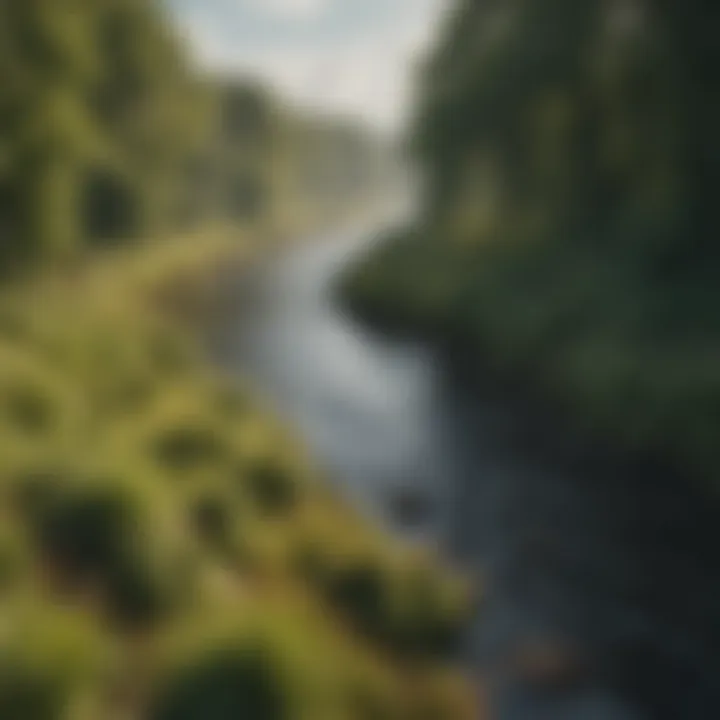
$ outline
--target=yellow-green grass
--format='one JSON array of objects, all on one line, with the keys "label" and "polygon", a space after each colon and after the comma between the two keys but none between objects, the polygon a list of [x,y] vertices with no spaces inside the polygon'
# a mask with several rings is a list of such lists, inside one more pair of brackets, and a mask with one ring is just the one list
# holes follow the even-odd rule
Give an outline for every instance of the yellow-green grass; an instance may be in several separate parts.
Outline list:
[{"label": "yellow-green grass", "polygon": [[104,255],[80,268],[54,272],[5,292],[0,308],[0,666],[13,669],[0,684],[0,716],[28,720],[224,720],[255,706],[254,720],[474,718],[469,689],[452,666],[450,646],[469,609],[469,593],[460,579],[442,571],[436,559],[414,554],[357,515],[329,485],[290,432],[264,410],[252,390],[215,373],[204,364],[187,327],[165,303],[169,287],[181,288],[186,300],[203,291],[202,277],[218,264],[250,258],[242,239],[220,234]]}]

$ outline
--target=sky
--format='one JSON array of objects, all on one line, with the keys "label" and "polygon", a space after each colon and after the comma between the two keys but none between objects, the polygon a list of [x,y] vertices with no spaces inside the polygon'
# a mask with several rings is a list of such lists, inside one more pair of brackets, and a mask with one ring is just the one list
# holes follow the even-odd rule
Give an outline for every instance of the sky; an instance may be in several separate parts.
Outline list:
[{"label": "sky", "polygon": [[267,80],[291,103],[360,117],[380,127],[393,130],[402,126],[412,101],[414,61],[429,44],[443,5],[443,0],[166,0],[203,65],[211,69],[259,76]]}]

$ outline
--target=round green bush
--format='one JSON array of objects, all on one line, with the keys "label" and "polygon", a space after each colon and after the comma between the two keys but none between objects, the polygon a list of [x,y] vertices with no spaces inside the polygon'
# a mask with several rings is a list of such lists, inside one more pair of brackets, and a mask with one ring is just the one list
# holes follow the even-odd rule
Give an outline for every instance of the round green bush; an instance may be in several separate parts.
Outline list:
[{"label": "round green bush", "polygon": [[195,423],[189,421],[160,428],[155,436],[151,441],[151,453],[160,465],[172,471],[177,472],[197,469],[202,466],[221,461],[224,457],[225,447],[221,436],[211,424],[204,424],[199,417]]},{"label": "round green bush", "polygon": [[135,540],[135,535],[140,525],[139,513],[134,498],[121,487],[104,482],[96,484],[88,483],[78,488],[67,488],[43,508],[37,520],[37,537],[40,549],[57,565],[74,575],[91,575],[103,573],[123,562]]},{"label": "round green bush", "polygon": [[150,498],[133,484],[121,479],[98,478],[74,483],[49,497],[32,519],[35,539],[39,553],[63,579],[79,586],[89,582],[104,591],[109,610],[114,618],[124,623],[141,624],[153,622],[158,616],[170,610],[180,599],[176,597],[174,551],[165,547],[165,541],[154,521]]},{"label": "round green bush", "polygon": [[48,464],[39,465],[29,464],[12,472],[12,476],[9,480],[9,500],[12,505],[13,511],[26,520],[36,518],[68,484],[74,480],[72,474],[58,463]]},{"label": "round green bush", "polygon": [[264,515],[275,517],[289,514],[295,507],[299,498],[299,494],[296,480],[288,469],[281,467],[279,463],[275,463],[269,461],[260,461],[248,467],[239,468],[238,475],[245,486],[255,506]]},{"label": "round green bush", "polygon": [[109,598],[109,610],[112,618],[121,628],[126,629],[149,627],[181,604],[186,599],[181,594],[184,588],[177,576],[167,568],[159,567],[146,558],[136,556],[123,558],[107,575],[107,590]]},{"label": "round green bush", "polygon": [[112,670],[110,649],[102,635],[87,619],[56,608],[32,607],[13,614],[11,628],[0,640],[0,717],[10,720],[65,720],[75,706],[100,689]]},{"label": "round green bush", "polygon": [[283,677],[269,651],[259,643],[244,644],[230,641],[226,641],[203,649],[175,670],[166,681],[154,701],[149,716],[149,720],[228,720],[232,718],[248,718],[254,720],[284,720],[293,717],[291,704]]},{"label": "round green bush", "polygon": [[235,530],[236,510],[222,493],[209,490],[199,493],[190,503],[191,522],[194,529],[204,542],[217,549],[226,551],[231,549],[234,543]]},{"label": "round green bush", "polygon": [[389,609],[389,587],[384,569],[379,562],[369,559],[362,559],[334,569],[327,580],[328,596],[332,603],[345,613],[360,630],[377,639],[385,638],[388,631]]},{"label": "round green bush", "polygon": [[83,417],[79,398],[67,382],[32,354],[2,346],[0,350],[0,428],[4,440],[10,444],[12,450],[18,449],[21,445],[30,448],[41,444],[45,449],[59,439],[68,437],[71,432],[77,430]]},{"label": "round green bush", "polygon": [[30,435],[37,435],[47,433],[53,426],[55,419],[55,408],[51,398],[43,392],[41,388],[28,385],[19,385],[12,388],[7,388],[3,399],[6,412],[11,424],[23,432]]},{"label": "round green bush", "polygon": [[440,658],[451,656],[458,651],[463,633],[466,618],[461,609],[446,601],[445,596],[444,578],[429,570],[423,569],[410,572],[408,576],[399,578],[401,594],[400,600],[394,607],[389,632],[394,647],[408,656]]}]

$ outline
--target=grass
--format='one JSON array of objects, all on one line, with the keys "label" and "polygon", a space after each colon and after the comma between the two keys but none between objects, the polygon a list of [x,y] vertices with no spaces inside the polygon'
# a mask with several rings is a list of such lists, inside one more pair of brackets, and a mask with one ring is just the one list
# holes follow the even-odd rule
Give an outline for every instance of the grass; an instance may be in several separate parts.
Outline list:
[{"label": "grass", "polygon": [[[221,720],[253,710],[256,720],[384,718],[402,720],[428,717],[422,708],[438,703],[451,720],[473,717],[470,690],[453,667],[451,651],[435,640],[441,627],[461,628],[469,612],[462,584],[432,560],[423,564],[421,594],[406,549],[363,520],[332,491],[290,432],[264,410],[250,389],[208,370],[193,342],[187,320],[194,317],[213,267],[249,260],[250,247],[222,234],[126,250],[7,289],[0,301],[0,623],[0,666],[10,668],[0,681],[0,715],[25,720],[99,720],[121,718],[156,720]],[[366,593],[347,593],[357,566],[372,580]],[[450,586],[458,588],[455,602],[438,601]],[[427,678],[419,688],[406,680],[412,671]],[[405,597],[398,604],[380,598]]]}]

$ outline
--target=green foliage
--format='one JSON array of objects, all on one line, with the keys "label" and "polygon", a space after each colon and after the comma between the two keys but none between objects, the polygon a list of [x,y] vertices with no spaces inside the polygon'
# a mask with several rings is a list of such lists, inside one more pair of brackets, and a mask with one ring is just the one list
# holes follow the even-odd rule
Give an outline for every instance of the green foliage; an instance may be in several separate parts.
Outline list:
[{"label": "green foliage", "polygon": [[291,703],[276,664],[268,654],[267,648],[247,641],[239,643],[230,637],[200,650],[185,660],[170,676],[148,716],[153,720],[223,720],[230,717],[246,715],[259,720],[283,720],[292,716]]},{"label": "green foliage", "polygon": [[304,558],[311,563],[304,568],[332,604],[341,610],[358,630],[385,646],[398,656],[412,661],[439,660],[452,657],[457,653],[459,641],[470,610],[469,597],[465,588],[455,580],[438,574],[435,567],[423,559],[388,553],[370,547],[358,549],[351,547],[335,549],[336,555],[329,557],[321,552],[313,558]]},{"label": "green foliage", "polygon": [[[374,710],[391,720],[403,718],[406,695],[400,681],[406,665],[448,657],[438,630],[465,621],[463,604],[437,602],[447,579],[434,562],[418,585],[391,539],[380,536],[322,484],[299,445],[257,406],[250,391],[203,370],[179,328],[156,317],[115,285],[108,290],[91,275],[75,287],[37,285],[32,294],[17,290],[0,308],[0,512],[5,520],[0,538],[0,601],[4,615],[32,600],[41,616],[37,633],[47,633],[47,645],[19,621],[12,642],[0,632],[0,670],[14,668],[0,683],[0,715],[45,720],[110,716],[110,711],[160,719],[220,717],[247,712],[258,718],[372,717]],[[73,608],[81,625],[56,652],[54,633],[64,627],[58,608]],[[96,642],[118,648],[117,665],[105,672],[102,658],[84,664]],[[165,639],[187,634],[189,644],[164,650]]]},{"label": "green foliage", "polygon": [[153,439],[152,446],[152,452],[157,461],[162,465],[172,471],[179,471],[196,468],[205,464],[214,462],[222,457],[223,451],[221,440],[211,427],[207,427],[200,423],[195,424],[189,423],[162,428],[157,438]]},{"label": "green foliage", "polygon": [[710,42],[702,2],[676,7],[671,3],[529,0],[510,3],[481,3],[458,0],[423,74],[423,95],[414,127],[414,145],[428,182],[418,227],[392,239],[345,280],[352,306],[370,319],[390,327],[425,332],[462,342],[499,370],[527,380],[564,402],[587,428],[625,448],[655,451],[717,483],[720,471],[717,437],[718,372],[708,369],[707,358],[716,351],[720,294],[708,270],[718,262],[709,167],[719,148],[710,118],[717,116],[718,96],[707,81],[708,64],[718,60],[717,43]]},{"label": "green foliage", "polygon": [[[5,137],[11,154],[6,177],[20,211],[6,225],[8,257],[34,260],[44,255],[63,256],[73,251],[85,238],[83,207],[96,204],[96,200],[85,199],[86,187],[91,195],[97,189],[97,171],[102,167],[105,179],[118,171],[110,165],[113,153],[120,155],[127,149],[116,145],[119,139],[106,132],[96,116],[94,107],[87,100],[101,81],[104,47],[95,33],[111,11],[112,2],[88,3],[78,0],[48,3],[43,0],[33,0],[27,3],[9,5],[5,10],[4,32],[8,43],[4,47],[3,60],[12,70],[13,83],[3,88],[0,104],[6,111]],[[97,230],[97,218],[92,218],[88,229]],[[144,12],[146,22],[151,12],[146,5]]]},{"label": "green foliage", "polygon": [[291,472],[281,467],[279,463],[261,462],[240,471],[240,479],[258,509],[267,516],[285,515],[291,511],[297,503],[299,491],[296,479],[292,477]]},{"label": "green foliage", "polygon": [[[260,90],[238,83],[229,87],[208,88],[193,68],[159,4],[142,0],[61,0],[55,3],[33,0],[18,4],[4,0],[0,12],[0,73],[4,79],[0,94],[0,249],[6,273],[46,259],[65,258],[92,244],[114,244],[215,217],[237,217],[248,203],[254,213],[265,213],[265,199],[257,193],[272,179],[261,177],[261,169],[271,163],[271,101]],[[224,208],[213,207],[214,197],[224,193],[235,205]],[[199,167],[209,168],[200,178],[194,169]],[[248,166],[250,149],[254,157]]]},{"label": "green foliage", "polygon": [[191,522],[199,536],[211,546],[224,550],[232,549],[234,539],[234,527],[237,520],[235,516],[237,512],[230,499],[221,492],[213,492],[211,487],[196,496],[191,502]]},{"label": "green foliage", "polygon": [[77,614],[56,609],[32,607],[13,610],[9,617],[12,623],[9,632],[5,632],[0,643],[0,713],[3,717],[27,720],[60,720],[87,703],[94,693],[98,681],[110,676],[111,658],[109,645],[91,621]]},{"label": "green foliage", "polygon": [[[258,223],[273,219],[284,202],[294,226],[333,189],[332,204],[362,200],[372,179],[372,137],[342,123],[297,117],[284,111],[263,89],[230,79],[200,79],[158,4],[147,0],[0,0],[0,273],[15,280],[18,272],[56,260],[59,271],[32,281],[30,288],[7,284],[0,300],[0,571],[0,716],[25,720],[79,720],[113,717],[174,718],[356,718],[356,698],[364,697],[364,717],[403,718],[405,658],[384,659],[394,638],[375,631],[391,617],[383,599],[391,594],[393,542],[377,542],[369,587],[350,557],[333,558],[323,579],[299,572],[295,566],[309,525],[318,520],[326,531],[314,547],[322,561],[346,543],[370,544],[375,533],[337,498],[330,498],[306,457],[245,390],[204,370],[183,331],[155,315],[147,299],[174,291],[122,276],[126,258],[152,266],[146,248],[121,251],[116,245],[216,219]],[[163,641],[190,628],[200,639],[165,656]],[[89,251],[110,246],[113,270],[89,260]]]}]

